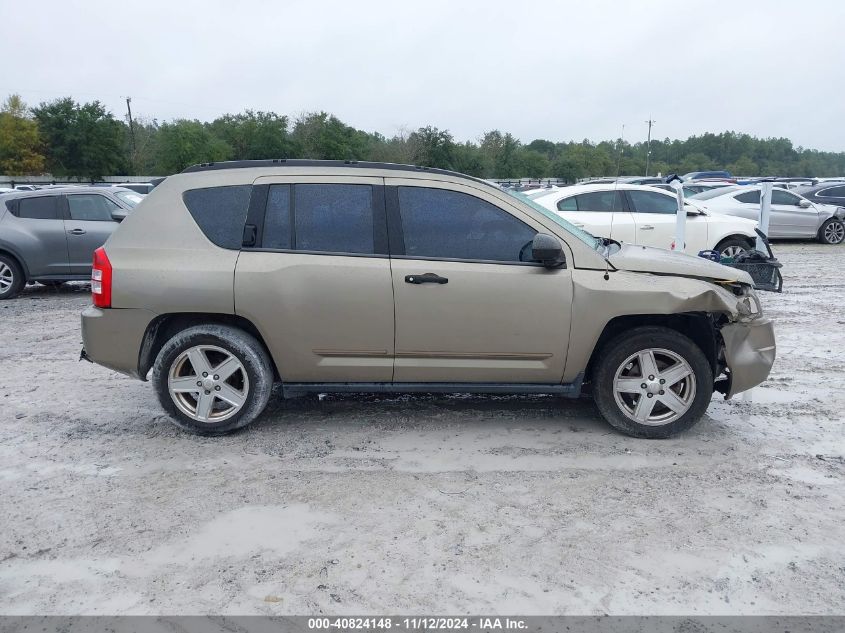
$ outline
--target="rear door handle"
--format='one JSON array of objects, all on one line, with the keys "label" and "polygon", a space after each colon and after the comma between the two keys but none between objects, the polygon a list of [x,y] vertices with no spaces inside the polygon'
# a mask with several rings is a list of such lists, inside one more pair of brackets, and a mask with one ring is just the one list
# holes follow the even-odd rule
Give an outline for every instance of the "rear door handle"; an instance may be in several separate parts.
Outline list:
[{"label": "rear door handle", "polygon": [[83,235],[87,233],[84,229],[76,228],[68,231],[69,234],[76,235]]},{"label": "rear door handle", "polygon": [[640,230],[653,230],[654,228],[654,226],[650,225],[646,225],[641,227],[640,226]]},{"label": "rear door handle", "polygon": [[418,284],[431,283],[444,284],[448,283],[448,278],[442,277],[434,273],[424,273],[426,274],[410,275],[405,276],[405,283]]}]

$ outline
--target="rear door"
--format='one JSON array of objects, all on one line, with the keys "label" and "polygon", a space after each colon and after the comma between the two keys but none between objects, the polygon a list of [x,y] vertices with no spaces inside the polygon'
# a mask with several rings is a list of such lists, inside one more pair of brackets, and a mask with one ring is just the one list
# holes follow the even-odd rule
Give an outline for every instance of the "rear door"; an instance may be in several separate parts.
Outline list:
[{"label": "rear door", "polygon": [[620,242],[635,243],[635,231],[633,218],[627,207],[622,190],[612,190],[587,192],[570,196],[561,200],[557,204],[558,213],[567,220],[597,237],[609,237]]},{"label": "rear door", "polygon": [[7,213],[4,222],[3,236],[17,251],[24,258],[30,277],[57,276],[66,276],[68,272],[68,247],[60,209],[60,196],[54,195],[30,196],[18,198],[13,204],[13,213]]},{"label": "rear door", "polygon": [[[501,206],[497,198],[468,185],[413,179],[386,178],[390,233],[391,261],[396,317],[394,382],[523,383],[561,384],[569,339],[572,296],[571,270],[563,267],[549,270],[531,260],[531,242],[542,227],[513,208]],[[571,266],[571,252],[566,255]]]},{"label": "rear door", "polygon": [[97,193],[72,193],[65,196],[64,224],[67,237],[70,273],[84,275],[90,273],[94,250],[102,246],[119,224],[112,218],[112,212],[122,208],[107,197]]},{"label": "rear door", "polygon": [[256,325],[273,354],[283,382],[390,382],[393,374],[394,331],[394,310],[383,193],[383,179],[371,177],[261,177],[255,181],[245,235],[246,241],[235,268],[235,311]]},{"label": "rear door", "polygon": [[[657,191],[639,190],[630,189],[626,191],[633,213],[634,223],[636,227],[636,244],[666,249],[670,249],[675,240],[677,217],[677,199],[674,195]],[[686,241],[684,251],[689,254],[695,254],[708,248],[707,224],[705,216],[689,215],[686,219],[685,231]]]}]

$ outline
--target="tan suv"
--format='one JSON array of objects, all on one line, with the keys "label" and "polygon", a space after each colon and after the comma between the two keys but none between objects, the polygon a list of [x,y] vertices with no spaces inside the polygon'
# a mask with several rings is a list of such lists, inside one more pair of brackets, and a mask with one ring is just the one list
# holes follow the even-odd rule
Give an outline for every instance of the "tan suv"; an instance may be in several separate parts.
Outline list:
[{"label": "tan suv", "polygon": [[264,410],[276,381],[285,397],[307,392],[407,392],[551,394],[571,398],[590,392],[604,418],[618,430],[640,437],[665,437],[692,426],[704,413],[715,390],[729,397],[766,379],[775,357],[774,334],[745,273],[698,258],[596,238],[525,198],[471,177],[447,171],[390,164],[292,160],[270,160],[198,165],[160,183],[95,254],[92,278],[93,304],[82,315],[85,358],[145,381],[151,375],[161,403],[180,427],[204,434],[222,434],[247,425]]}]

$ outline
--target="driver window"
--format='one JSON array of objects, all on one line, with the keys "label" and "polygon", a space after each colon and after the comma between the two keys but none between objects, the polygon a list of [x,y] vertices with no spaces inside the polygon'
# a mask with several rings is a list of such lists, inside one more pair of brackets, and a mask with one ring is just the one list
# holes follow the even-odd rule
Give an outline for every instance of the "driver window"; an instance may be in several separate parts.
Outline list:
[{"label": "driver window", "polygon": [[96,221],[113,221],[112,212],[121,208],[106,197],[96,194],[70,194],[67,198],[70,216],[71,220]]},{"label": "driver window", "polygon": [[531,261],[531,244],[537,231],[493,204],[468,194],[442,189],[419,187],[398,187],[400,212],[406,256],[415,257],[510,262],[522,262]]},{"label": "driver window", "polygon": [[779,189],[773,189],[772,194],[772,204],[798,206],[800,201],[798,197],[786,191]]}]

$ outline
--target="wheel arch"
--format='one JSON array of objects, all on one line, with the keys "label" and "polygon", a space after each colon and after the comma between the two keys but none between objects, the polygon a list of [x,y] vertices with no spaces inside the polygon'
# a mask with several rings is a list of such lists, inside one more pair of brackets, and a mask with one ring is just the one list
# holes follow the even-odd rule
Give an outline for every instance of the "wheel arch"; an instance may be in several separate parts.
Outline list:
[{"label": "wheel arch", "polygon": [[755,246],[756,241],[756,237],[740,233],[730,233],[719,238],[716,242],[714,249],[718,249],[719,246],[725,242],[731,240],[739,240],[744,242],[752,248]]},{"label": "wheel arch", "polygon": [[717,325],[719,315],[703,312],[691,312],[665,315],[645,314],[619,316],[608,321],[599,337],[586,367],[585,375],[590,381],[598,357],[602,354],[606,345],[618,335],[636,328],[652,326],[663,327],[674,330],[690,338],[702,351],[710,364],[714,377],[719,376],[719,337]]},{"label": "wheel arch", "polygon": [[142,339],[139,355],[138,366],[139,377],[145,381],[160,351],[166,342],[179,332],[193,326],[210,324],[225,325],[243,330],[256,338],[266,351],[271,361],[275,380],[280,380],[279,372],[272,354],[264,338],[258,328],[249,320],[239,315],[215,313],[171,313],[157,316],[149,323]]},{"label": "wheel arch", "polygon": [[14,249],[4,243],[0,243],[0,255],[4,255],[13,259],[18,265],[22,271],[26,282],[31,279],[28,267],[26,265],[24,258]]}]

